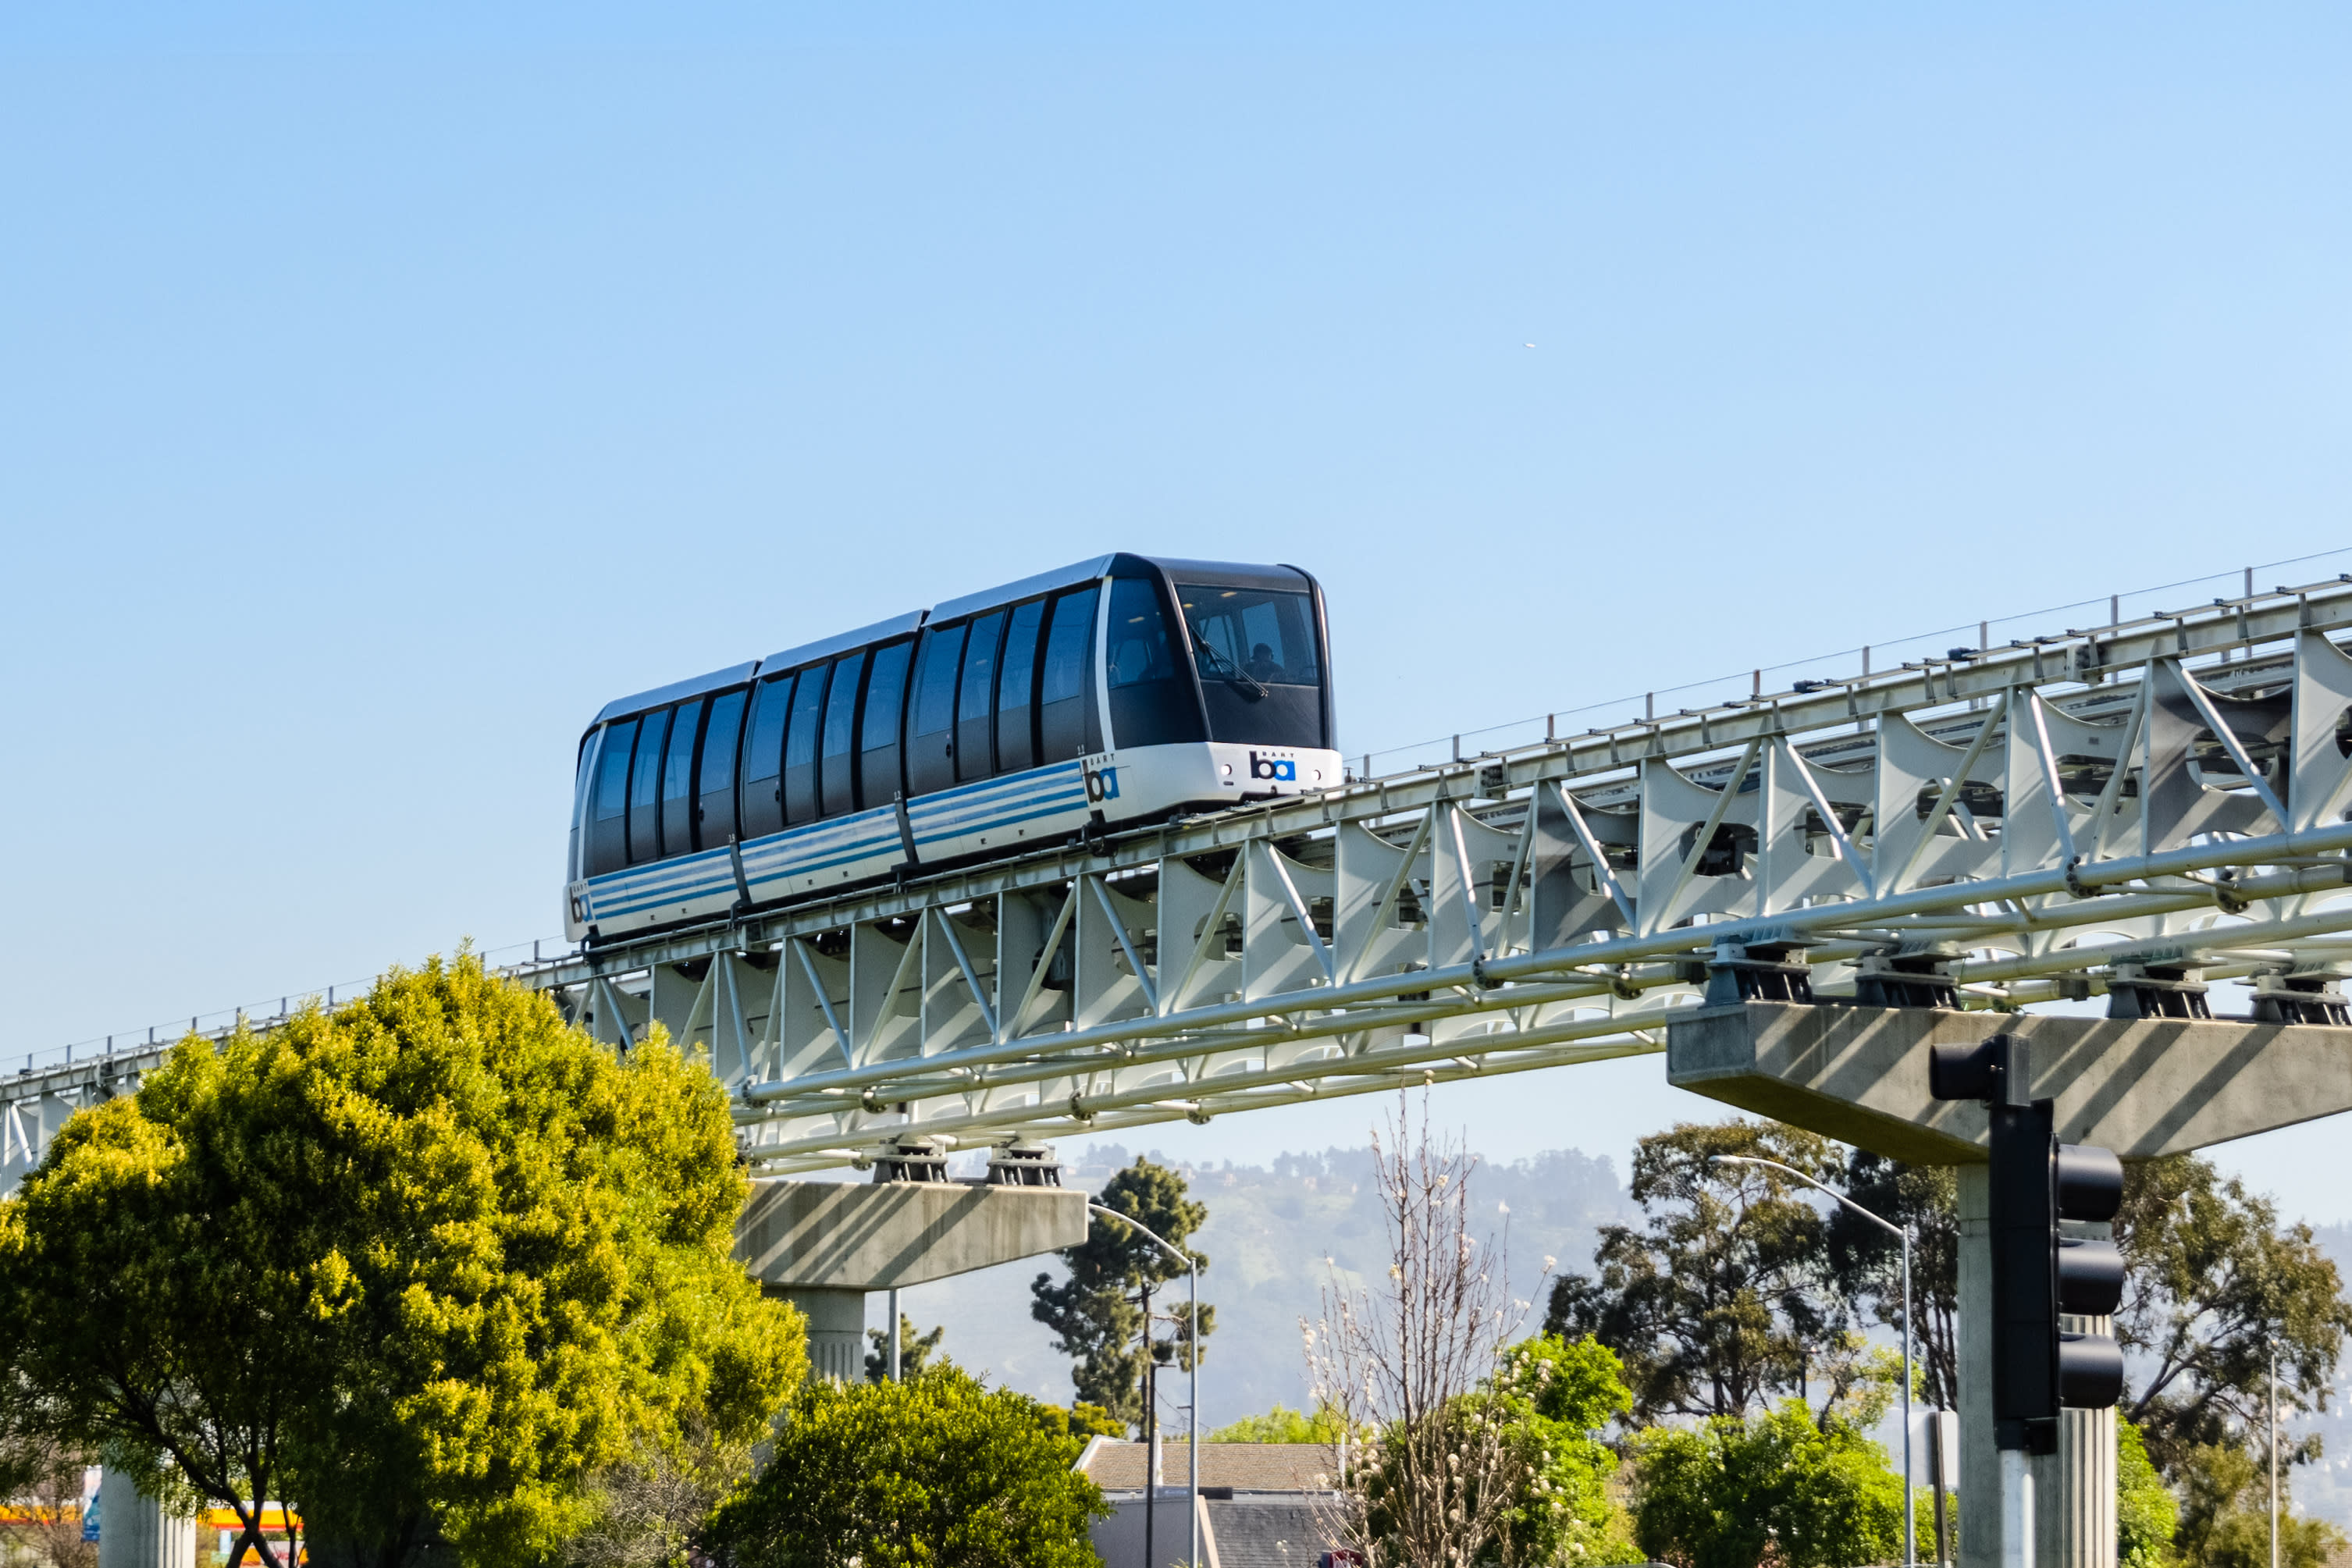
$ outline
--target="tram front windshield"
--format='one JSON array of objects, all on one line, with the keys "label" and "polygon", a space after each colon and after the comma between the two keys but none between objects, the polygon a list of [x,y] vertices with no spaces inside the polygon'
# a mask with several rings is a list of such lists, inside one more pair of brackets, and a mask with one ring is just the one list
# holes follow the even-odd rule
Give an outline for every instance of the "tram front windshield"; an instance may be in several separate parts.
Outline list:
[{"label": "tram front windshield", "polygon": [[1207,706],[1212,739],[1302,747],[1324,747],[1320,659],[1311,598],[1304,591],[1179,583],[1178,597],[1191,634]]}]

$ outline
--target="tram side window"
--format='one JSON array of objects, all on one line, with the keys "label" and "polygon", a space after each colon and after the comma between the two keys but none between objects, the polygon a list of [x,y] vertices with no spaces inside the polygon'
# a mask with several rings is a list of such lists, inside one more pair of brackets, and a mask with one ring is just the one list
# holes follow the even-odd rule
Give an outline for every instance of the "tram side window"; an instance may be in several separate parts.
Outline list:
[{"label": "tram side window", "polygon": [[788,822],[798,824],[815,821],[821,814],[817,779],[820,734],[825,696],[827,666],[819,665],[802,672],[792,699],[789,735],[786,742],[782,797]]},{"label": "tram side window", "polygon": [[1037,733],[1044,763],[1078,758],[1090,748],[1091,733],[1099,726],[1087,724],[1092,706],[1090,674],[1092,639],[1098,588],[1092,586],[1055,599],[1039,683]]},{"label": "tram side window", "polygon": [[1001,612],[987,614],[972,623],[963,659],[956,712],[954,773],[959,780],[969,781],[988,778],[992,770],[991,731],[992,685],[1005,615]]},{"label": "tram side window", "polygon": [[1011,612],[999,680],[996,726],[997,772],[1019,772],[1039,764],[1034,736],[1034,683],[1038,650],[1046,602],[1041,599],[1019,606]]},{"label": "tram side window", "polygon": [[858,770],[860,804],[865,810],[890,804],[905,788],[901,767],[901,739],[908,680],[913,644],[903,641],[875,650],[860,725],[862,750]]},{"label": "tram side window", "polygon": [[955,781],[954,738],[957,681],[967,630],[964,624],[926,632],[909,706],[906,765],[907,792],[910,798],[947,788]]},{"label": "tram side window", "polygon": [[658,791],[661,760],[670,716],[668,709],[644,717],[632,766],[628,822],[630,864],[645,863],[659,858]]},{"label": "tram side window", "polygon": [[1105,664],[1114,743],[1120,747],[1202,741],[1207,737],[1191,680],[1177,664],[1158,586],[1148,579],[1122,578],[1112,583]]},{"label": "tram side window", "polygon": [[639,723],[633,719],[605,727],[598,758],[584,875],[593,876],[621,869],[627,864],[626,823],[628,773]]},{"label": "tram side window", "polygon": [[824,720],[820,772],[822,806],[825,816],[844,815],[856,809],[854,758],[856,707],[866,656],[862,650],[834,660]]},{"label": "tram side window", "polygon": [[722,846],[737,834],[737,819],[734,783],[736,772],[738,738],[748,694],[740,690],[720,695],[713,699],[699,753],[698,779],[697,846],[706,848]]},{"label": "tram side window", "polygon": [[779,831],[784,823],[779,777],[783,735],[793,689],[790,676],[763,680],[754,691],[750,722],[742,748],[740,802],[741,836],[747,840]]},{"label": "tram side window", "polygon": [[661,796],[661,839],[665,857],[688,853],[694,847],[692,821],[696,804],[693,793],[693,758],[705,702],[698,698],[683,705],[677,710],[665,756]]}]

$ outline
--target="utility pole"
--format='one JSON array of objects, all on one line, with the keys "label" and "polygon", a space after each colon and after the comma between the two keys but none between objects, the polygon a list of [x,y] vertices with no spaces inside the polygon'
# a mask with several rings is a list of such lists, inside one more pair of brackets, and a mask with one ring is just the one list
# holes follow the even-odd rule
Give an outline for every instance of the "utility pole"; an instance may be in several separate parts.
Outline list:
[{"label": "utility pole", "polygon": [[[1188,1369],[1189,1386],[1188,1446],[1191,1568],[1200,1568],[1201,1494],[1200,1490],[1199,1376],[1201,1336],[1199,1320],[1198,1259],[1152,1232],[1130,1218],[1095,1203],[1088,1203],[1090,1212],[1128,1226],[1149,1239],[1186,1269],[1190,1284],[1187,1337],[1191,1348]],[[1150,1523],[1150,1497],[1147,1490],[1147,1551]]]},{"label": "utility pole", "polygon": [[1143,1373],[1145,1469],[1145,1514],[1143,1568],[1154,1568],[1154,1529],[1157,1480],[1156,1364],[1150,1354],[1151,1312],[1151,1286],[1148,1277],[1141,1287],[1139,1297],[1142,1313],[1141,1343],[1146,1363]]},{"label": "utility pole", "polygon": [[2278,1462],[2277,1346],[2275,1338],[2270,1341],[2268,1407],[2270,1568],[2280,1568]]}]

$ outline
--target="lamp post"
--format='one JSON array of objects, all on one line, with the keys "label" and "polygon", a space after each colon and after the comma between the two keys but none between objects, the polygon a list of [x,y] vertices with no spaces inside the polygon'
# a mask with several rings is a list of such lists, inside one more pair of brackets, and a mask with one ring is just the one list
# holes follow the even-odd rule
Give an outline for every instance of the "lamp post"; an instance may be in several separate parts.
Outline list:
[{"label": "lamp post", "polygon": [[[1190,1324],[1188,1447],[1190,1508],[1190,1558],[1192,1568],[1200,1568],[1200,1516],[1198,1369],[1202,1348],[1198,1333],[1197,1263],[1192,1255],[1169,1242],[1130,1217],[1089,1201],[1089,1211],[1129,1226],[1184,1263],[1190,1276]],[[1146,1456],[1146,1500],[1149,1507],[1154,1490],[1149,1452]]]},{"label": "lamp post", "polygon": [[1904,1532],[1906,1565],[1916,1568],[1911,1430],[1912,1337],[1911,1269],[1912,1236],[1908,1226],[1899,1227],[1816,1180],[1780,1162],[1759,1157],[1723,1155],[1709,1156],[1709,1163],[1748,1165],[1773,1169],[1829,1197],[1843,1207],[1897,1238],[1901,1244],[1902,1308],[1902,1346],[1903,1474],[1905,1484]]}]

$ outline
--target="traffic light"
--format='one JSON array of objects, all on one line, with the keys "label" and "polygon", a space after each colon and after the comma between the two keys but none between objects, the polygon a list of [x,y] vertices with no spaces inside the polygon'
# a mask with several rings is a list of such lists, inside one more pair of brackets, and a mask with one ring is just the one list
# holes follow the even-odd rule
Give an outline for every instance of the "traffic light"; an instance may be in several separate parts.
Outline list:
[{"label": "traffic light", "polygon": [[2113,1337],[2062,1332],[2060,1315],[2106,1316],[2121,1302],[2123,1261],[2113,1241],[2065,1239],[2061,1221],[2108,1221],[2120,1208],[2123,1167],[2112,1151],[2095,1146],[2058,1145],[2054,1140],[2052,1100],[2032,1100],[2027,1041],[1999,1033],[1978,1044],[1931,1046],[1930,1092],[1938,1100],[1983,1100],[1990,1115],[1990,1235],[1992,1255],[1994,1412],[1997,1446],[2039,1453],[2054,1452],[2060,1407],[2094,1408],[2114,1405],[2123,1387],[2121,1350]]}]

